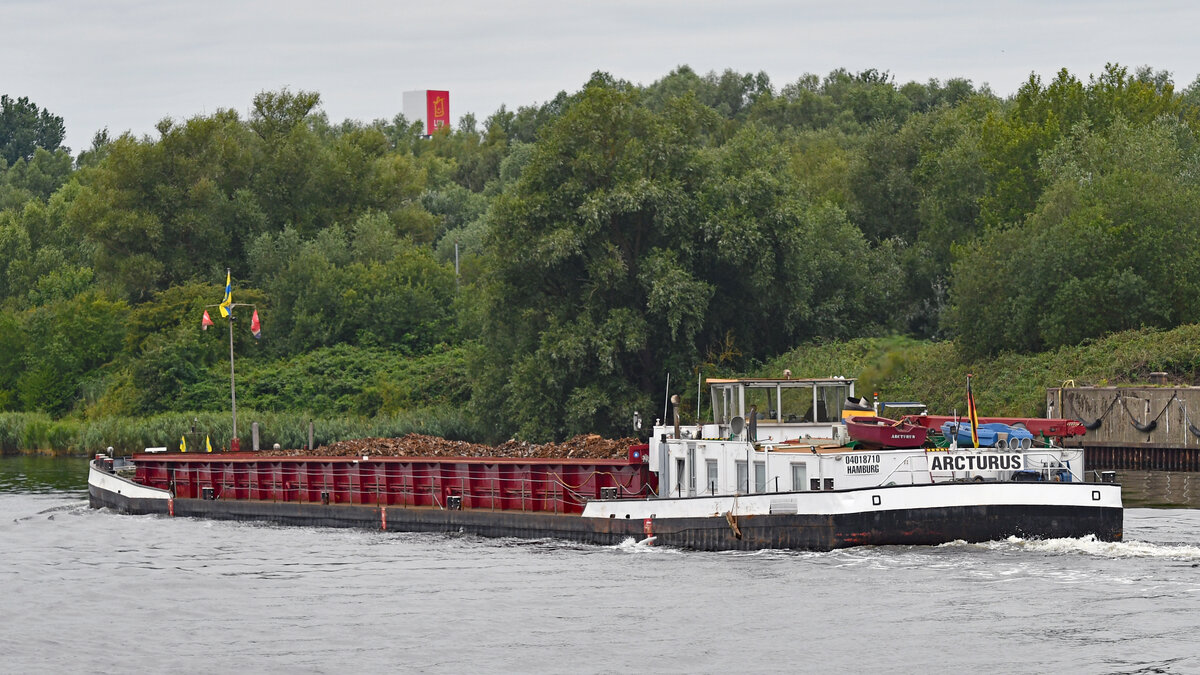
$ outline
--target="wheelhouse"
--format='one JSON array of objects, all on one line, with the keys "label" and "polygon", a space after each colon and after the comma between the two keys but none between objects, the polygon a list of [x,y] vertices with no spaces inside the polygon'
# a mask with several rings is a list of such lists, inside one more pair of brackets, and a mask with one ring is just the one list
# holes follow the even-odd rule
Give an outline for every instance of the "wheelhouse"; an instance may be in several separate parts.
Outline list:
[{"label": "wheelhouse", "polygon": [[741,434],[743,428],[753,428],[758,432],[753,440],[783,440],[787,438],[809,437],[835,439],[839,437],[838,428],[841,424],[846,400],[855,396],[855,382],[854,378],[833,377],[829,378],[794,379],[708,379],[711,397],[712,420],[720,427],[719,435],[726,438]]}]

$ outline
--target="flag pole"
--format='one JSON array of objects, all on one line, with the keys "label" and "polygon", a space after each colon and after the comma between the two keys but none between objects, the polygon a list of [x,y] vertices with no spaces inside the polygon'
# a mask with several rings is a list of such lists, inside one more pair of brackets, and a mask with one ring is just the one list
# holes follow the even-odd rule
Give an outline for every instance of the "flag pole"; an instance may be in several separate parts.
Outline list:
[{"label": "flag pole", "polygon": [[[234,364],[234,350],[233,331],[234,315],[230,306],[229,320],[230,360],[231,382],[231,396],[232,426],[231,449],[237,442],[237,423],[236,400],[235,375]],[[229,271],[227,267],[227,275]]]},{"label": "flag pole", "polygon": [[[221,310],[222,316],[227,316],[229,323],[230,373],[230,387],[232,426],[232,435],[230,443],[230,450],[239,450],[239,445],[237,425],[235,360],[233,324],[235,320],[233,310],[237,307],[249,307],[255,309],[251,324],[251,330],[256,332],[257,326],[257,316],[256,305],[252,303],[233,303],[231,296],[231,269],[227,267],[227,278],[225,299],[218,305],[208,305],[207,307],[217,307]],[[206,329],[208,325],[213,325],[205,311],[205,319],[202,323],[202,328]],[[255,337],[259,338],[259,333],[255,332]]]}]

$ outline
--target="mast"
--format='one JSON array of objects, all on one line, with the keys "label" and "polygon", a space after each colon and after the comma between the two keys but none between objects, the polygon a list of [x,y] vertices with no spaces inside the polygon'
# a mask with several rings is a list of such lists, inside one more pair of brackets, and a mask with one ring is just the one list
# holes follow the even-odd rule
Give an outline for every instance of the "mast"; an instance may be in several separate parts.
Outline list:
[{"label": "mast", "polygon": [[[208,305],[207,308],[217,307],[228,315],[229,327],[230,373],[230,389],[232,424],[232,434],[230,444],[231,449],[239,446],[238,437],[236,398],[235,358],[234,341],[234,307],[255,307],[254,303],[233,303],[231,297],[231,291],[220,305]],[[231,275],[231,268],[227,268],[227,289],[231,289],[230,281]],[[250,326],[253,330],[253,321]]]},{"label": "mast", "polygon": [[234,357],[234,350],[233,331],[234,317],[231,305],[229,313],[229,329],[230,363],[231,395],[232,425],[231,447],[236,442],[237,436],[237,423],[236,400]]}]

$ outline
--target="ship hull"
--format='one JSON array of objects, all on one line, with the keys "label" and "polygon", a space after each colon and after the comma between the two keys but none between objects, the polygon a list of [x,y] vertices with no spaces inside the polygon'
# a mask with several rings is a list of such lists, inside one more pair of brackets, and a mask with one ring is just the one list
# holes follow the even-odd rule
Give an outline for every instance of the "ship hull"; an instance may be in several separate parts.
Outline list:
[{"label": "ship hull", "polygon": [[[827,550],[864,545],[931,545],[955,541],[980,542],[1009,538],[1055,538],[1093,536],[1102,541],[1118,541],[1122,538],[1123,512],[1107,495],[1095,505],[1080,505],[1064,490],[1118,490],[1120,486],[1087,484],[1040,486],[1056,503],[1010,503],[964,504],[961,495],[945,488],[973,486],[888,486],[866,494],[863,490],[817,493],[786,493],[758,496],[778,503],[780,497],[793,497],[800,506],[807,496],[817,512],[735,514],[735,509],[701,516],[682,515],[662,517],[657,513],[680,513],[712,506],[696,498],[611,501],[605,517],[498,510],[281,502],[274,501],[172,498],[169,492],[147,488],[93,467],[89,479],[89,502],[95,508],[107,508],[123,513],[271,523],[277,525],[335,527],[414,532],[461,533],[490,537],[551,538],[601,545],[653,538],[654,544],[707,551],[775,549]],[[867,510],[855,506],[858,497],[876,497],[884,493],[897,508]],[[1014,485],[1028,496],[1031,485]],[[743,507],[751,507],[754,498],[742,498]],[[637,513],[650,508],[655,513]]]}]

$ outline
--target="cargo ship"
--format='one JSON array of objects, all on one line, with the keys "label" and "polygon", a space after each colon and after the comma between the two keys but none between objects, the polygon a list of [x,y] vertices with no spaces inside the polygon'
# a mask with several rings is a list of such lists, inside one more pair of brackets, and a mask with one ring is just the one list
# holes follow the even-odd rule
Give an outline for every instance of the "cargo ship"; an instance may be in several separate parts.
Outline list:
[{"label": "cargo ship", "polygon": [[207,454],[147,452],[120,459],[100,454],[90,463],[89,504],[123,513],[265,522],[283,525],[354,527],[393,531],[464,533],[493,537],[550,538],[604,545],[633,541],[698,550],[800,549],[821,551],[864,545],[929,545],[956,541],[979,542],[1010,537],[1053,538],[1093,536],[1107,542],[1122,538],[1123,511],[1119,484],[1089,480],[1081,451],[1054,446],[1023,448],[889,448],[865,450],[849,446],[842,406],[854,396],[854,380],[839,377],[819,379],[709,379],[712,422],[687,426],[659,418],[647,443],[633,444],[619,460],[590,458],[323,456],[318,451],[281,457],[249,452]]}]

